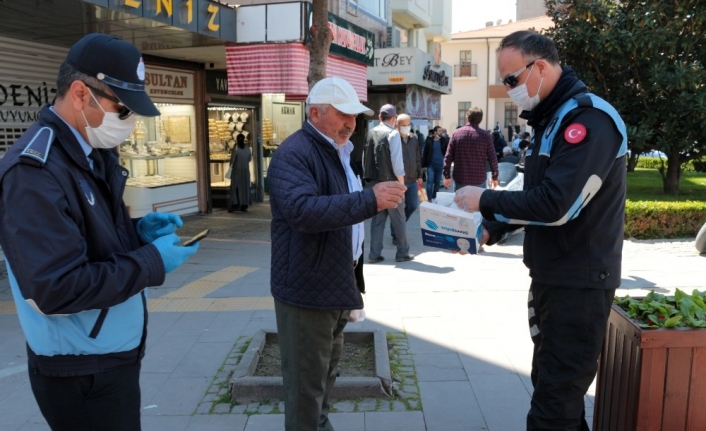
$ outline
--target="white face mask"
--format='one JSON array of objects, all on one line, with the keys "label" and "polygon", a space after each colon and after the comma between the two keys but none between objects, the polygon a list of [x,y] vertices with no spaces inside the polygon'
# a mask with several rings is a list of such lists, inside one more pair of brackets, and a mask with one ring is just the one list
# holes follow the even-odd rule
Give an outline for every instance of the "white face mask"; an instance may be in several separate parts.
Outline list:
[{"label": "white face mask", "polygon": [[123,142],[134,130],[136,119],[134,114],[121,121],[118,113],[108,112],[104,110],[91,91],[89,92],[104,114],[102,124],[94,128],[89,126],[84,112],[82,112],[86,126],[85,128],[89,144],[94,148],[110,149],[114,148]]},{"label": "white face mask", "polygon": [[541,78],[538,90],[535,96],[530,97],[527,88],[526,83],[530,75],[531,75],[533,66],[524,83],[508,91],[509,96],[519,107],[521,111],[530,111],[539,104],[540,100],[539,93],[543,81],[543,77]]},{"label": "white face mask", "polygon": [[409,135],[411,130],[411,126],[400,126],[400,133],[403,135]]}]

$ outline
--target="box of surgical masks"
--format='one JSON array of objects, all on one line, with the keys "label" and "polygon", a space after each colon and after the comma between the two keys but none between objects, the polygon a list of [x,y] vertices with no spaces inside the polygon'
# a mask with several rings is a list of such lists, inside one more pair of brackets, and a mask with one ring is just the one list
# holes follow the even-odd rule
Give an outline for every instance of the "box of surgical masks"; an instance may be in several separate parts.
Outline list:
[{"label": "box of surgical masks", "polygon": [[420,226],[424,245],[447,250],[456,250],[463,251],[473,254],[477,253],[479,246],[479,242],[482,237],[482,217],[479,212],[470,213],[460,209],[453,202],[454,193],[437,193],[437,203],[423,202],[420,206]]}]

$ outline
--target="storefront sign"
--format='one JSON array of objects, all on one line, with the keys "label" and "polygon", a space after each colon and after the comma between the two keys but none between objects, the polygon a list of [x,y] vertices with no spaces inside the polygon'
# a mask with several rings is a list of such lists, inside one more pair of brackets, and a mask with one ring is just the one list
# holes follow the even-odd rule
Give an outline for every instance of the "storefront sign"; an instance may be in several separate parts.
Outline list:
[{"label": "storefront sign", "polygon": [[206,71],[206,92],[210,94],[217,94],[228,95],[228,83],[227,72],[221,71]]},{"label": "storefront sign", "polygon": [[446,94],[450,94],[452,85],[452,66],[442,62],[437,66],[433,55],[424,52],[416,48],[410,47],[408,48],[387,48],[375,50],[373,67],[368,67],[368,80],[372,81],[372,85],[416,85],[428,88]]},{"label": "storefront sign", "polygon": [[190,72],[174,71],[176,70],[152,66],[146,66],[145,82],[147,92],[154,101],[160,101],[165,100],[170,101],[174,100],[189,101],[193,102],[194,98],[194,74]]},{"label": "storefront sign", "polygon": [[235,33],[236,13],[234,9],[211,0],[83,0],[86,2],[136,16],[145,18],[209,36],[231,42],[235,42]]},{"label": "storefront sign", "polygon": [[343,19],[329,12],[328,24],[333,36],[332,43],[330,47],[330,53],[336,55],[372,66],[374,58],[374,49],[375,37],[373,33]]},{"label": "storefront sign", "polygon": [[0,123],[25,124],[30,124],[34,122],[38,119],[39,110],[43,105],[51,103],[54,99],[57,90],[53,82],[50,84],[43,82],[21,83],[10,80],[0,79]]}]

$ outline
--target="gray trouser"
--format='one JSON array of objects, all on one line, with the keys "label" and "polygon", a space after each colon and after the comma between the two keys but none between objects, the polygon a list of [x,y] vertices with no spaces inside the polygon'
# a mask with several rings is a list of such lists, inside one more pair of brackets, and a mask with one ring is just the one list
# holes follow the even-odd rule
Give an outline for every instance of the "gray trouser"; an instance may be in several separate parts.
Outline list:
[{"label": "gray trouser", "polygon": [[275,309],[284,385],[285,431],[334,431],[328,417],[329,409],[328,399],[330,391],[336,381],[337,369],[343,345],[343,332],[351,311],[306,309],[286,304],[275,299]]},{"label": "gray trouser", "polygon": [[[383,248],[383,240],[385,227],[388,215],[390,218],[391,229],[395,234],[397,245],[397,249],[396,258],[407,256],[409,253],[409,246],[407,238],[405,208],[405,199],[395,208],[380,211],[371,219],[370,238],[371,247],[370,245],[369,260],[375,259],[381,255]],[[380,181],[369,181],[365,188],[371,188]]]}]

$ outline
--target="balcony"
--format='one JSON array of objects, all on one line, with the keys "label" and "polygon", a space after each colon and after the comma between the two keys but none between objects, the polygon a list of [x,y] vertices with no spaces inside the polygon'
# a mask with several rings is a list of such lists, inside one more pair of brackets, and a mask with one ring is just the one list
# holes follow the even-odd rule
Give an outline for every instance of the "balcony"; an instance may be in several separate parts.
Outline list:
[{"label": "balcony", "polygon": [[454,77],[472,77],[477,78],[477,64],[470,64],[464,63],[466,64],[458,64],[454,65]]},{"label": "balcony", "polygon": [[393,21],[403,27],[411,29],[428,28],[432,23],[432,18],[429,3],[425,1],[405,0],[390,0]]}]

